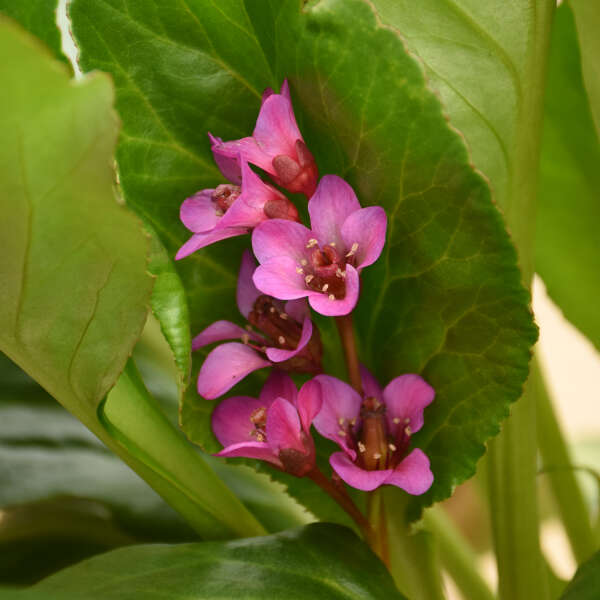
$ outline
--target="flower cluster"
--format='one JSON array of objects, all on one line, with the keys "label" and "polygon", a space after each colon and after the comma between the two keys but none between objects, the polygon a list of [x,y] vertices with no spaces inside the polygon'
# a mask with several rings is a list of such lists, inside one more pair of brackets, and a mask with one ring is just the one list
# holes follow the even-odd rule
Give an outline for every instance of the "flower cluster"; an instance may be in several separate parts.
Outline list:
[{"label": "flower cluster", "polygon": [[[247,249],[242,257],[237,290],[237,304],[246,326],[222,320],[213,323],[193,338],[193,350],[223,341],[208,353],[197,379],[198,394],[207,399],[219,398],[255,369],[272,369],[258,397],[236,396],[225,399],[213,410],[212,429],[224,448],[218,456],[256,458],[269,462],[273,467],[300,477],[309,476],[322,485],[323,477],[316,464],[315,445],[311,428],[339,445],[341,451],[331,454],[330,465],[339,478],[349,485],[368,492],[382,485],[396,485],[411,494],[423,494],[434,482],[428,458],[420,448],[412,448],[411,437],[423,426],[425,409],[434,399],[434,389],[416,373],[397,376],[382,389],[371,373],[359,364],[352,339],[342,335],[353,386],[323,372],[321,338],[309,309],[347,324],[359,298],[361,270],[377,261],[385,244],[387,218],[384,209],[377,206],[362,207],[350,185],[336,174],[319,177],[317,165],[297,126],[287,80],[278,94],[266,89],[252,136],[228,142],[209,134],[213,156],[226,182],[213,189],[202,190],[182,203],[181,220],[193,234],[176,255],[177,260],[220,240],[249,233],[255,259]],[[301,222],[297,208],[284,191],[307,196],[310,228]],[[304,373],[313,376],[298,390],[289,373]],[[268,184],[250,165],[272,180]]]}]

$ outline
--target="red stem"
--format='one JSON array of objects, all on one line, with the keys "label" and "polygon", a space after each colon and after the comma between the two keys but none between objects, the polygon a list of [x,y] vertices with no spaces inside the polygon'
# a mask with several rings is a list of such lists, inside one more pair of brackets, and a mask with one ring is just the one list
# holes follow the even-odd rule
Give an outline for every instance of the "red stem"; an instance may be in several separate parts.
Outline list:
[{"label": "red stem", "polygon": [[351,385],[355,388],[358,393],[362,395],[363,391],[360,373],[360,364],[356,347],[352,315],[351,313],[347,315],[341,316],[335,318],[338,330],[344,351],[345,360]]}]

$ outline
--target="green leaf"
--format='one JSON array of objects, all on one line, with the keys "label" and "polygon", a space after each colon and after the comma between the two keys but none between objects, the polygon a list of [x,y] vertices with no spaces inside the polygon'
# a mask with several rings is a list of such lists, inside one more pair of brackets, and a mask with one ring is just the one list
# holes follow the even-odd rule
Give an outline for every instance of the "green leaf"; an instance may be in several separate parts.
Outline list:
[{"label": "green leaf", "polygon": [[596,552],[589,560],[582,564],[560,598],[560,600],[597,600],[600,587],[600,552]]},{"label": "green leaf", "polygon": [[4,307],[0,316],[0,348],[80,419],[87,423],[121,371],[144,324],[152,282],[146,271],[147,242],[136,219],[115,202],[111,161],[117,130],[117,119],[112,110],[112,86],[108,77],[98,73],[73,86],[65,68],[49,59],[32,39],[26,38],[12,25],[2,22],[0,43],[3,55],[12,57],[0,65],[4,91],[0,100],[0,124],[4,139],[0,152],[0,233],[4,246],[0,266],[0,304]]},{"label": "green leaf", "polygon": [[63,61],[70,67],[70,63],[62,51],[61,44],[61,35],[56,22],[56,13],[59,0],[0,0],[0,13],[13,19],[32,34],[42,40],[50,49],[55,57]]},{"label": "green leaf", "polygon": [[590,102],[585,89],[582,74],[582,56],[578,42],[573,13],[568,2],[557,9],[553,31],[545,103],[544,132],[541,160],[538,216],[536,235],[536,269],[543,279],[552,298],[562,309],[566,317],[600,349],[600,315],[590,300],[600,294],[600,255],[598,251],[598,234],[596,225],[600,220],[600,139],[594,125]]},{"label": "green leaf", "polygon": [[302,599],[309,597],[332,599],[386,599],[401,598],[384,566],[367,547],[351,532],[343,527],[325,524],[316,524],[267,537],[246,539],[228,543],[136,546],[115,551],[91,559],[51,577],[28,590],[13,595],[15,599],[84,600],[101,597],[106,600],[144,597],[162,590],[170,599],[205,600],[240,597],[249,600],[269,598]]},{"label": "green leaf", "polygon": [[[412,503],[413,515],[424,504],[447,497],[456,484],[472,475],[485,441],[498,431],[499,423],[520,393],[536,331],[528,309],[528,294],[521,286],[515,253],[484,181],[474,172],[462,140],[448,125],[437,97],[427,88],[421,68],[405,51],[402,40],[392,31],[379,25],[370,4],[362,0],[329,0],[307,4],[294,0],[255,3],[232,0],[215,5],[202,0],[153,3],[150,11],[129,0],[74,0],[70,11],[84,69],[102,68],[113,73],[117,89],[117,106],[124,124],[117,155],[120,177],[127,203],[153,225],[171,256],[188,236],[177,216],[182,199],[219,181],[205,135],[207,130],[228,140],[251,133],[264,87],[290,80],[294,105],[305,138],[323,173],[337,173],[352,182],[364,204],[383,204],[390,220],[387,250],[377,266],[367,269],[357,318],[361,341],[361,358],[376,370],[383,384],[402,372],[420,372],[435,386],[436,400],[426,413],[426,426],[415,440],[430,455],[436,479],[430,492]],[[241,249],[249,240],[237,239],[194,254],[177,265],[188,295],[193,333],[217,318],[239,319],[234,301],[234,287]],[[183,403],[184,427],[189,437],[211,449],[215,445],[208,427],[211,405],[189,391]]]}]

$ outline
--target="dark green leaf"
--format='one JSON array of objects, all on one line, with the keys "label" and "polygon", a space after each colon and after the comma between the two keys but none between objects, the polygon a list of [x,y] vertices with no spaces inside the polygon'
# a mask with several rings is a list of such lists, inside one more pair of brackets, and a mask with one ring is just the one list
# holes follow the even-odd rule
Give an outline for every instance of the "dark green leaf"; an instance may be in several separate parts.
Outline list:
[{"label": "dark green leaf", "polygon": [[600,260],[597,225],[600,221],[600,146],[582,76],[581,57],[572,10],[567,2],[557,9],[553,32],[545,102],[544,133],[541,160],[538,215],[536,236],[536,269],[543,279],[552,298],[562,309],[566,317],[600,349],[600,314],[591,300],[600,294]]},{"label": "dark green leaf", "polygon": [[[426,426],[415,440],[431,457],[436,480],[429,494],[415,500],[414,508],[448,496],[456,484],[472,475],[486,439],[498,432],[499,423],[519,394],[528,370],[529,348],[537,335],[528,308],[528,295],[520,285],[515,253],[483,180],[474,172],[462,140],[447,124],[437,97],[428,90],[422,72],[395,33],[378,24],[370,4],[362,0],[330,0],[305,4],[296,0],[253,2],[230,0],[215,5],[205,1],[136,3],[130,0],[74,0],[70,11],[84,69],[108,69],[116,79],[118,108],[124,123],[118,151],[119,170],[126,201],[154,226],[171,256],[188,236],[177,216],[181,201],[199,189],[219,182],[205,134],[207,130],[228,140],[251,133],[265,86],[278,86],[285,76],[290,79],[294,104],[307,143],[316,156],[321,172],[344,175],[355,187],[363,204],[383,204],[390,219],[388,246],[377,266],[367,269],[357,318],[361,340],[361,356],[385,382],[403,372],[420,372],[436,387],[437,398],[426,414]],[[234,285],[241,249],[249,240],[238,239],[195,254],[177,265],[188,294],[193,333],[218,318],[239,319],[234,301]],[[183,404],[184,427],[192,440],[214,448],[208,425],[211,405],[190,391]],[[332,344],[328,360],[339,365],[339,347]]]},{"label": "dark green leaf", "polygon": [[61,35],[56,22],[56,13],[59,0],[0,0],[0,13],[16,20],[20,25],[43,41],[52,51],[55,57],[63,61],[70,66],[68,59],[62,52],[61,45]]},{"label": "dark green leaf", "polygon": [[161,594],[170,599],[203,600],[238,598],[249,600],[270,598],[291,600],[313,598],[365,600],[401,598],[388,572],[366,545],[347,529],[336,525],[316,524],[263,538],[252,538],[226,543],[189,544],[176,546],[156,545],[125,548],[91,559],[51,577],[30,589],[14,595],[15,599],[73,600],[110,599],[126,600]]},{"label": "dark green leaf", "polygon": [[589,560],[581,565],[578,569],[574,577],[568,585],[560,599],[561,600],[598,600],[600,589],[600,551],[592,556]]}]

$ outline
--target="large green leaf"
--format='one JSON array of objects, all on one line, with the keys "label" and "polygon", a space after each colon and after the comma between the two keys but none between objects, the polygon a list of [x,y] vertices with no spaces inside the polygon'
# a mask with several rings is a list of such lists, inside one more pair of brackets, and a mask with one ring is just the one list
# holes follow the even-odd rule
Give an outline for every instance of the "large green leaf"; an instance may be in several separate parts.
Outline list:
[{"label": "large green leaf", "polygon": [[56,13],[58,4],[58,0],[0,0],[0,14],[2,14],[16,20],[20,25],[47,44],[54,54],[55,57],[60,59],[70,66],[67,57],[62,53],[61,44],[61,35],[56,22]]},{"label": "large green leaf", "polygon": [[600,551],[579,567],[574,577],[565,590],[560,600],[597,600],[600,588]]},{"label": "large green leaf", "polygon": [[[472,475],[486,439],[495,433],[511,402],[519,396],[527,371],[530,346],[536,336],[525,290],[520,286],[515,254],[485,183],[473,170],[462,139],[449,127],[437,98],[427,87],[421,68],[406,52],[396,33],[379,25],[370,4],[362,0],[329,0],[308,4],[295,0],[254,3],[231,0],[216,5],[205,1],[136,3],[131,0],[74,0],[70,11],[84,69],[100,68],[112,72],[117,88],[117,106],[124,123],[118,153],[120,179],[127,202],[153,225],[171,255],[188,236],[177,218],[180,202],[198,189],[219,182],[205,135],[207,129],[227,140],[249,134],[253,128],[263,88],[289,78],[300,125],[323,173],[338,173],[355,185],[363,204],[383,204],[390,219],[387,249],[376,267],[367,269],[357,318],[361,341],[361,357],[378,373],[383,383],[401,372],[421,372],[435,386],[438,397],[426,414],[426,426],[415,440],[431,457],[436,480],[428,495],[415,500],[414,508],[448,496],[455,484]],[[233,288],[243,239],[205,249],[177,265],[188,294],[193,332],[217,318],[237,318]],[[212,405],[194,396],[193,389],[183,405],[186,432],[193,440],[212,447],[207,424]]]},{"label": "large green leaf", "polygon": [[567,2],[557,9],[553,32],[545,104],[544,134],[541,158],[539,205],[536,236],[536,269],[542,277],[552,298],[562,309],[566,317],[600,349],[600,315],[590,299],[600,295],[600,254],[598,250],[598,233],[596,225],[600,220],[600,141],[593,119],[582,76],[581,56],[573,14]]},{"label": "large green leaf", "polygon": [[366,545],[347,529],[335,525],[317,524],[267,537],[224,543],[137,546],[114,551],[86,561],[51,577],[30,589],[12,595],[14,599],[74,600],[103,599],[131,600],[160,594],[173,600],[211,600],[240,597],[247,600],[325,598],[333,600],[386,599],[401,598],[388,572]]}]

